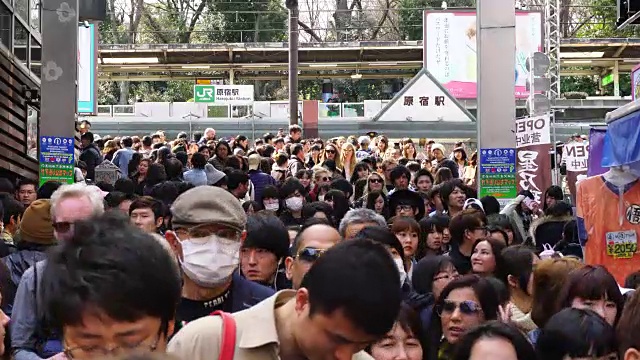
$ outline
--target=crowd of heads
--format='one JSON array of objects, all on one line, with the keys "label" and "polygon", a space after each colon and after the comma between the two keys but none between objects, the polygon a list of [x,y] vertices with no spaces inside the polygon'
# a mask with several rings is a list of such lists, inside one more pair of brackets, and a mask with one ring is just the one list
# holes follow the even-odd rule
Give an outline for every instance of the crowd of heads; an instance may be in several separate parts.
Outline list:
[{"label": "crowd of heads", "polygon": [[[571,207],[565,203],[562,188],[551,187],[537,197],[526,190],[504,207],[493,196],[477,197],[477,153],[467,157],[468,145],[458,143],[450,150],[435,141],[416,144],[410,139],[391,140],[383,135],[327,139],[304,139],[300,127],[291,126],[288,133],[267,134],[251,143],[246,136],[218,140],[212,128],[190,139],[185,133],[170,141],[161,131],[150,136],[96,139],[88,126],[82,134],[83,147],[75,184],[0,181],[3,256],[0,265],[1,310],[12,316],[17,333],[41,320],[48,339],[57,335],[66,358],[89,359],[127,349],[183,353],[184,340],[197,328],[186,323],[208,316],[211,307],[231,313],[251,308],[279,290],[292,289],[291,310],[284,325],[293,338],[297,354],[307,358],[349,358],[363,350],[376,360],[503,359],[567,359],[599,358],[640,359],[640,344],[633,330],[640,326],[640,294],[633,291],[640,283],[640,274],[630,274],[623,290],[605,267],[583,264]],[[41,356],[43,350],[13,333],[4,350],[18,359],[28,350]],[[95,168],[107,161],[118,167],[119,180],[111,183],[97,179]],[[195,299],[207,304],[206,312],[194,313],[182,306]],[[6,326],[9,318],[0,312],[0,323]],[[24,300],[37,291],[36,301]],[[291,350],[282,338],[284,352]]]}]

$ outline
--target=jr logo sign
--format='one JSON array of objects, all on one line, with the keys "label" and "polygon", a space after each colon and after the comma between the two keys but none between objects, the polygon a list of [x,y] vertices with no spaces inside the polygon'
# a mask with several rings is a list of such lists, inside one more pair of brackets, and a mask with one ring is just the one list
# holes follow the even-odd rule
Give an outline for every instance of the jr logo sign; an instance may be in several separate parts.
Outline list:
[{"label": "jr logo sign", "polygon": [[215,102],[215,85],[194,85],[194,102],[205,102],[210,103]]}]

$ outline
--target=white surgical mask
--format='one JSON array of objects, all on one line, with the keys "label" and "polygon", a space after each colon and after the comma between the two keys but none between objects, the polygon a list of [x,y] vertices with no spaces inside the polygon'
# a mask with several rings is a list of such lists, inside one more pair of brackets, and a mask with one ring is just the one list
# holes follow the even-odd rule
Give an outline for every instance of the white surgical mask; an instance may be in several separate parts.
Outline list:
[{"label": "white surgical mask", "polygon": [[302,209],[303,205],[303,201],[302,197],[293,197],[285,200],[285,201],[287,208],[293,211],[299,211]]},{"label": "white surgical mask", "polygon": [[401,286],[403,285],[406,279],[407,275],[406,271],[405,271],[403,262],[401,258],[395,258],[394,260],[398,269],[399,274],[400,278]]},{"label": "white surgical mask", "polygon": [[320,201],[320,202],[324,201],[325,195],[319,195],[318,197],[318,201]]},{"label": "white surgical mask", "polygon": [[239,252],[241,244],[239,241],[218,237],[217,235],[212,235],[205,238],[188,239],[181,242],[183,257],[181,264],[182,269],[187,276],[198,285],[209,288],[215,287],[225,283],[239,265]]},{"label": "white surgical mask", "polygon": [[277,203],[269,203],[265,204],[265,209],[271,211],[278,211],[279,209],[279,203],[275,202]]}]

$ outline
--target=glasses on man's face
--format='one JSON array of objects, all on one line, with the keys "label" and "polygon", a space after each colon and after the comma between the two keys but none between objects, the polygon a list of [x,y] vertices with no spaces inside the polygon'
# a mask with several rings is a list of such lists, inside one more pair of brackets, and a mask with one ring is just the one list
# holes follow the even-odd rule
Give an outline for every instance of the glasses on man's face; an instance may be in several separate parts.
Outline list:
[{"label": "glasses on man's face", "polygon": [[299,251],[297,255],[296,254],[296,259],[303,261],[312,263],[316,261],[326,250],[313,248],[309,247],[306,247]]},{"label": "glasses on man's face", "polygon": [[122,344],[108,348],[103,346],[93,345],[83,346],[79,346],[71,348],[67,347],[63,351],[67,359],[71,360],[76,359],[89,359],[137,351],[147,351],[154,352],[157,348],[161,335],[161,331],[156,335],[155,339],[151,344],[147,343],[148,337],[138,342],[127,344]]},{"label": "glasses on man's face", "polygon": [[484,226],[479,226],[481,227],[476,227],[472,230],[476,231],[480,231],[486,235],[487,233],[488,235],[488,227]]},{"label": "glasses on man's face", "polygon": [[179,228],[175,229],[175,233],[181,240],[188,239],[193,240],[194,239],[207,238],[213,235],[215,235],[220,238],[227,239],[234,241],[238,241],[241,236],[241,232],[234,229],[223,227],[216,225],[205,224],[189,228]]},{"label": "glasses on man's face", "polygon": [[55,222],[52,224],[55,231],[59,233],[66,233],[70,231],[71,230],[74,223],[75,222]]},{"label": "glasses on man's face", "polygon": [[400,205],[396,206],[396,211],[413,211],[413,207],[410,205]]},{"label": "glasses on man's face", "polygon": [[467,315],[474,315],[482,311],[481,307],[478,303],[469,300],[458,303],[450,300],[445,300],[442,304],[437,307],[437,313],[441,316],[445,314],[452,314],[458,308],[462,314]]},{"label": "glasses on man's face", "polygon": [[442,280],[452,281],[458,279],[460,276],[457,272],[455,273],[450,273],[439,275],[433,278],[433,282],[437,281]]}]

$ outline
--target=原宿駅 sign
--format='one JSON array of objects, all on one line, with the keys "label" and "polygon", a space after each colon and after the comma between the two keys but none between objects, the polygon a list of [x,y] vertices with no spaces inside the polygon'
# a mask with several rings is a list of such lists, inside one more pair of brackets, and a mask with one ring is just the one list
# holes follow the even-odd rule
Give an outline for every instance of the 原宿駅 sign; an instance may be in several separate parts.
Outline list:
[{"label": "\u539f\u5bbf\u99c5 sign", "polygon": [[194,85],[194,102],[211,103],[222,105],[251,105],[254,101],[254,85]]}]

